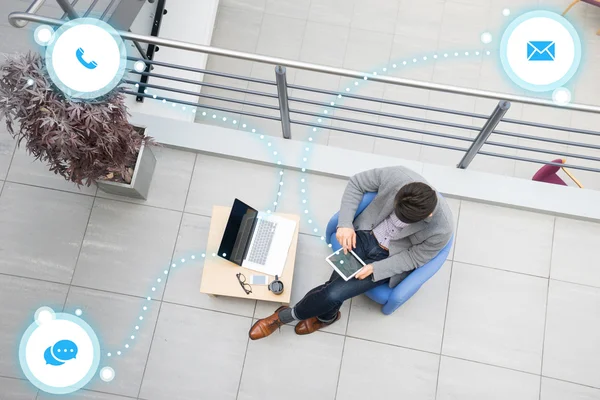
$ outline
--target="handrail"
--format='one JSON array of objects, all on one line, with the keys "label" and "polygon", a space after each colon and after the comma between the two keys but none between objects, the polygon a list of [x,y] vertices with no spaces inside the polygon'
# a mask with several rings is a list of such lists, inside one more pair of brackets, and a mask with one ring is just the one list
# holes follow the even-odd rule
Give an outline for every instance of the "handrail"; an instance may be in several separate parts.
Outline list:
[{"label": "handrail", "polygon": [[[137,34],[131,32],[117,31],[122,38],[134,41],[203,53],[281,66],[360,79],[365,79],[378,82],[468,96],[507,101],[540,106],[586,112],[596,113],[600,114],[600,107],[581,104],[573,104],[559,105],[550,100],[546,100],[509,94],[420,81],[396,77],[384,76],[341,68],[320,65],[275,57],[254,54],[162,38]],[[9,21],[13,26],[18,27],[25,21],[41,23],[57,26],[63,25],[66,21],[40,16],[25,12],[13,12],[8,17]]]},{"label": "handrail", "polygon": [[[32,4],[29,6],[25,12],[25,14],[30,15],[36,14],[38,10],[42,7],[45,2],[45,0],[34,0]],[[21,28],[25,27],[28,23],[29,22],[25,19],[11,19],[9,15],[9,21],[11,25],[17,28]]]}]

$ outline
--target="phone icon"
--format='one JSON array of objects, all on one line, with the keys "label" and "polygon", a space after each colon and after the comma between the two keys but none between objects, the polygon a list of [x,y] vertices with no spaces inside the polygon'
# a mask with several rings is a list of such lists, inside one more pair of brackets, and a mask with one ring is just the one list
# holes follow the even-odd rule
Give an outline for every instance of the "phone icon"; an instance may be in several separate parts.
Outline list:
[{"label": "phone icon", "polygon": [[78,60],[82,65],[88,69],[94,69],[96,68],[98,64],[94,61],[90,61],[90,62],[85,61],[83,57],[84,53],[84,51],[82,48],[78,48],[76,52],[76,56]]}]

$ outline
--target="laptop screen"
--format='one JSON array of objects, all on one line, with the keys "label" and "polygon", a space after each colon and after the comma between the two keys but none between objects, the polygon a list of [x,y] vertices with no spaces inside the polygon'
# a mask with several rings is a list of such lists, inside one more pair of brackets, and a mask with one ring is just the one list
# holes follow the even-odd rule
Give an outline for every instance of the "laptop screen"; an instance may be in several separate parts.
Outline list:
[{"label": "laptop screen", "polygon": [[235,199],[229,219],[219,248],[218,255],[236,264],[241,265],[252,237],[253,228],[258,215],[258,211],[249,206],[237,199]]}]

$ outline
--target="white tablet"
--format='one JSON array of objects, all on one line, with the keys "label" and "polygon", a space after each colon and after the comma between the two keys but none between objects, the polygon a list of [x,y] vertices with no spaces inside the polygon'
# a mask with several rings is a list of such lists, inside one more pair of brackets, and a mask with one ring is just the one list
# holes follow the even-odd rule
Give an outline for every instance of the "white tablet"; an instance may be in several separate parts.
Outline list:
[{"label": "white tablet", "polygon": [[351,250],[345,255],[343,249],[340,249],[326,258],[326,260],[339,275],[346,281],[347,281],[354,277],[366,264]]}]

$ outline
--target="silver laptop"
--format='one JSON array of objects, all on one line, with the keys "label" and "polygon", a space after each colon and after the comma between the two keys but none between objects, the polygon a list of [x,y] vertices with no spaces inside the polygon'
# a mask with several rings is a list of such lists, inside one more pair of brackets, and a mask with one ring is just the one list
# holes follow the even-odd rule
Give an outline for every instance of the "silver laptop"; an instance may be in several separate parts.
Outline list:
[{"label": "silver laptop", "polygon": [[218,252],[219,256],[243,267],[271,275],[280,275],[284,267],[296,227],[296,222],[291,220],[258,211],[239,200],[235,199]]}]

